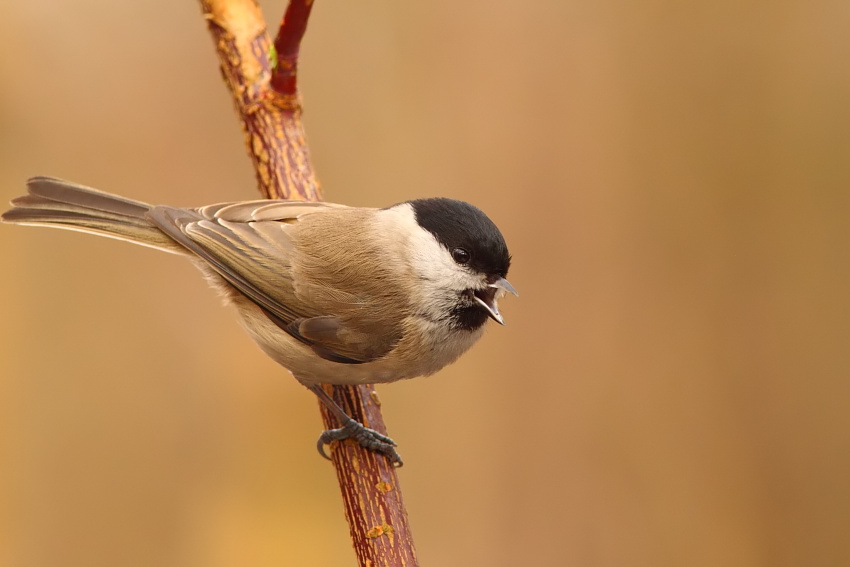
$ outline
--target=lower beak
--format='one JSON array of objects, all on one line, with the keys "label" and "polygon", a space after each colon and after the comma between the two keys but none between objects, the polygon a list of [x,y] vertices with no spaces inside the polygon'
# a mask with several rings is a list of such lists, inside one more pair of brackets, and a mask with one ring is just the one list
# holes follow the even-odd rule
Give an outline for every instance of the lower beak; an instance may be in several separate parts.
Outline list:
[{"label": "lower beak", "polygon": [[501,325],[505,325],[505,322],[498,309],[495,299],[496,290],[486,289],[474,292],[473,296],[475,301],[483,307],[488,313],[490,317]]}]

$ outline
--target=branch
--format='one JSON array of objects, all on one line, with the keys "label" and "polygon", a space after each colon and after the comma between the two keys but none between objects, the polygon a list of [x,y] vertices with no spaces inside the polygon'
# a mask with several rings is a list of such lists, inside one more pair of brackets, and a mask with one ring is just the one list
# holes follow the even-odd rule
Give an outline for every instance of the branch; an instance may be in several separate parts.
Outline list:
[{"label": "branch", "polygon": [[[336,470],[353,544],[361,566],[417,567],[418,563],[396,470],[383,455],[364,449],[356,442],[350,439],[340,443],[335,443],[331,455]],[[386,429],[380,410],[379,398],[371,385],[354,386],[323,386],[326,390],[350,417],[379,432],[386,433]],[[326,428],[338,428],[342,425],[321,405],[322,418]]]},{"label": "branch", "polygon": [[294,65],[291,74],[292,92],[280,92],[269,87],[275,61],[273,48],[260,9],[253,0],[201,0],[202,9],[218,53],[223,77],[233,97],[237,112],[241,120],[247,148],[254,165],[260,190],[268,198],[308,200],[321,200],[319,185],[311,164],[302,121],[300,98],[295,90]]},{"label": "branch", "polygon": [[[318,183],[311,164],[301,117],[300,95],[297,89],[297,66],[300,43],[305,31],[313,0],[291,0],[282,21],[278,37],[272,46],[260,9],[253,0],[200,0],[220,60],[222,75],[233,97],[242,125],[248,150],[255,167],[260,190],[268,198],[321,200]],[[350,439],[331,447],[332,461],[336,470],[354,548],[361,566],[379,567],[418,566],[396,469],[384,457],[364,449]],[[350,416],[371,428],[386,433],[376,394],[370,385],[354,387],[326,386],[326,390]],[[321,405],[324,425],[328,429],[341,426]]]}]

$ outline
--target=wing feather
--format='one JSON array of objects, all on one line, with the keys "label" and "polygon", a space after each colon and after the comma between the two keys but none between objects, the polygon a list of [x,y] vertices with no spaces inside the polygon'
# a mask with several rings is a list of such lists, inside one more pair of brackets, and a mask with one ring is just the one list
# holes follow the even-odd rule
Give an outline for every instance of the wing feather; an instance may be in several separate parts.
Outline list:
[{"label": "wing feather", "polygon": [[362,363],[381,357],[398,341],[398,329],[390,325],[380,329],[370,321],[368,330],[356,328],[359,318],[350,317],[356,312],[368,311],[373,297],[298,275],[298,262],[307,266],[313,261],[308,255],[296,253],[290,232],[305,214],[345,207],[323,203],[278,201],[266,201],[213,205],[194,210],[169,207],[152,207],[147,217],[167,235],[202,259],[231,285],[260,307],[275,324],[293,337],[308,345],[321,357],[340,363]]}]

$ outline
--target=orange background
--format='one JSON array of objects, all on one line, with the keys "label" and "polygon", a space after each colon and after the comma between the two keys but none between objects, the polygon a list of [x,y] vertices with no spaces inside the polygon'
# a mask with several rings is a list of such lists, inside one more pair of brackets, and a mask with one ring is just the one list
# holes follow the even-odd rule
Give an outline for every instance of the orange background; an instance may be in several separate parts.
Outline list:
[{"label": "orange background", "polygon": [[[318,0],[304,45],[301,76],[308,136],[327,200],[378,207],[415,197],[441,195],[469,200],[484,209],[503,230],[515,259],[510,278],[522,296],[502,301],[507,327],[492,326],[473,352],[433,378],[380,387],[385,419],[408,465],[400,472],[420,559],[429,566],[755,566],[850,565],[850,69],[850,3],[826,0],[684,2],[538,1],[334,2]],[[0,239],[0,564],[11,566],[203,566],[354,565],[333,470],[314,453],[320,426],[316,400],[254,346],[188,261],[90,235],[2,225]],[[55,175],[149,202],[188,206],[258,197],[237,122],[196,2],[16,1],[0,6],[0,200],[20,195],[28,175]],[[263,3],[268,20],[277,24],[283,1]]]}]

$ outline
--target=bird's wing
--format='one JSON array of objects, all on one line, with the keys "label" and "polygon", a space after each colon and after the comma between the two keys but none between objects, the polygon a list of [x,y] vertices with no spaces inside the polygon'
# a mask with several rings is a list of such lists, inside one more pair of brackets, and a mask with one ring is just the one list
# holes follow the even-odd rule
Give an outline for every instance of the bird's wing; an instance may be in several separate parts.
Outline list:
[{"label": "bird's wing", "polygon": [[[321,357],[340,363],[364,363],[385,355],[397,341],[398,328],[377,329],[371,324],[368,329],[357,329],[357,318],[348,317],[355,311],[369,310],[369,298],[346,290],[344,285],[329,286],[325,283],[296,280],[297,267],[292,266],[299,256],[294,249],[290,231],[305,214],[346,207],[325,203],[265,200],[206,206],[195,210],[161,206],[152,208],[148,215],[151,221],[170,237],[203,260],[231,285],[261,308],[274,323],[293,337],[310,346]],[[376,332],[377,336],[365,336],[363,331]]]}]

